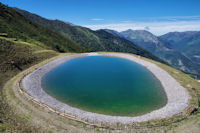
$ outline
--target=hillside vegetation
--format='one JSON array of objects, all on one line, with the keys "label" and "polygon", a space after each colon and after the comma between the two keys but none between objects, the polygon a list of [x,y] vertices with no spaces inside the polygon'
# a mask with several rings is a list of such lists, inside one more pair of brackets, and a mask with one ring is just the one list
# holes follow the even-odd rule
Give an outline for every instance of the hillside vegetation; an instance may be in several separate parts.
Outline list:
[{"label": "hillside vegetation", "polygon": [[164,35],[160,36],[161,39],[171,44],[171,47],[177,51],[181,52],[182,53],[192,60],[195,64],[198,64],[198,71],[200,71],[200,31],[189,31],[185,32],[171,32]]},{"label": "hillside vegetation", "polygon": [[2,92],[3,87],[6,82],[7,81],[18,73],[35,64],[36,64],[45,59],[50,58],[57,55],[58,54],[54,51],[50,50],[46,50],[43,48],[36,45],[25,42],[19,41],[9,41],[7,40],[12,40],[14,39],[6,38],[2,38],[1,36],[0,41],[0,132],[4,131],[5,130],[11,132],[28,132],[36,130],[34,126],[33,128],[23,117],[16,115],[15,110],[9,106],[5,96]]},{"label": "hillside vegetation", "polygon": [[6,6],[0,3],[0,33],[6,33],[8,37],[13,38],[19,39],[25,41],[32,43],[34,43],[44,48],[51,49],[53,49],[60,52],[84,52],[87,50],[86,49],[73,41],[55,32],[35,23],[29,20],[19,13],[17,12],[12,8]]},{"label": "hillside vegetation", "polygon": [[84,27],[78,26],[73,25],[59,20],[49,20],[35,14],[30,13],[26,11],[15,8],[14,9],[19,12],[27,18],[31,20],[36,23],[55,31],[56,32],[63,36],[67,37],[91,51],[107,51],[120,52],[124,52],[136,54],[145,57],[161,62],[165,63],[164,61],[147,51],[131,42],[118,36],[116,36],[107,32],[103,30],[94,31]]}]

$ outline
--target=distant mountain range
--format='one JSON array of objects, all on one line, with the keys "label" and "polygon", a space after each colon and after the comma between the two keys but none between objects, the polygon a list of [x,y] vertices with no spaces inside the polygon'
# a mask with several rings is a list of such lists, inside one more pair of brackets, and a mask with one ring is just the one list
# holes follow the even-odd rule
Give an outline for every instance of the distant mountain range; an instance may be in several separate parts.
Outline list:
[{"label": "distant mountain range", "polygon": [[29,42],[34,43],[47,49],[52,49],[61,52],[84,52],[97,51],[124,52],[131,53],[145,57],[167,64],[167,63],[179,69],[189,73],[198,74],[200,73],[200,32],[174,32],[163,35],[158,37],[147,31],[143,30],[130,30],[119,32],[112,30],[105,29],[94,31],[84,27],[74,25],[70,23],[65,22],[58,20],[49,20],[35,14],[30,13],[26,11],[15,8],[11,8],[4,5],[0,3],[0,33],[7,33],[9,38],[14,38]]},{"label": "distant mountain range", "polygon": [[136,44],[149,51],[162,59],[166,61],[173,66],[186,72],[190,73],[199,74],[200,72],[200,32],[195,31],[183,32],[172,32],[158,37],[147,31],[143,30],[131,30],[131,29],[121,32],[106,29],[104,30],[112,34],[126,39],[131,41]]},{"label": "distant mountain range", "polygon": [[161,39],[166,41],[166,42],[170,43],[172,48],[182,53],[183,53],[193,61],[198,64],[200,64],[200,31],[190,31],[186,32],[173,32],[166,34],[162,36],[160,36]]}]

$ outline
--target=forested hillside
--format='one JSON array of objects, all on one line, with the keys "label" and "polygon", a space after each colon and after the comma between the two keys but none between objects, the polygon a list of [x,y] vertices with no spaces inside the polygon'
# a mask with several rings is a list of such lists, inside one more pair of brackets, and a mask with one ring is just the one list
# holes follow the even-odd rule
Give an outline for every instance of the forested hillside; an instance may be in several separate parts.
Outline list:
[{"label": "forested hillside", "polygon": [[126,52],[135,54],[143,56],[160,62],[164,62],[159,58],[155,56],[149,52],[145,50],[131,42],[118,36],[116,36],[103,30],[94,31],[84,27],[72,25],[73,24],[66,23],[59,20],[49,20],[39,16],[35,14],[30,13],[26,11],[15,8],[14,9],[19,12],[27,18],[33,21],[34,22],[39,24],[52,30],[53,30],[61,35],[62,35],[71,39],[77,43],[88,49],[92,51],[107,51],[122,52]]},{"label": "forested hillside", "polygon": [[6,6],[0,3],[0,33],[6,33],[8,38],[14,38],[29,42],[34,43],[40,46],[48,49],[52,49],[56,50],[60,52],[83,52],[87,51],[86,49],[73,41],[49,29],[35,23],[30,20],[29,20],[12,8]]},{"label": "forested hillside", "polygon": [[184,54],[190,58],[191,60],[200,65],[200,31],[188,31],[186,32],[171,32],[167,34],[163,35],[158,38],[160,38],[165,41],[171,44],[171,47],[176,50]]}]

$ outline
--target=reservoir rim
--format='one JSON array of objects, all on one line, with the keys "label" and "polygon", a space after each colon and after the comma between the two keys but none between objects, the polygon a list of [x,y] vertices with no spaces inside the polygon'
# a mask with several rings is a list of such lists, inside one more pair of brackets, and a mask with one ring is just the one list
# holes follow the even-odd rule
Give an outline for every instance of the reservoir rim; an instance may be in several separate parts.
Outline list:
[{"label": "reservoir rim", "polygon": [[[188,106],[188,102],[190,97],[186,89],[181,86],[180,85],[175,79],[170,76],[167,72],[156,65],[129,54],[119,53],[106,53],[102,54],[92,53],[86,53],[82,54],[78,54],[66,56],[60,58],[50,62],[41,67],[33,72],[29,74],[22,80],[22,84],[27,93],[42,103],[44,103],[49,106],[53,108],[57,108],[60,112],[64,112],[89,121],[95,121],[115,123],[118,122],[125,124],[136,122],[148,121],[148,120],[164,118],[172,116],[180,112]],[[163,107],[159,109],[143,115],[134,117],[118,116],[112,116],[94,113],[81,110],[70,106],[57,100],[49,95],[42,89],[41,84],[41,79],[44,75],[44,74],[48,72],[55,67],[63,63],[72,59],[88,56],[97,56],[95,55],[102,56],[107,56],[118,57],[130,60],[134,62],[144,66],[149,70],[160,80],[162,84],[168,99],[167,104]],[[162,73],[161,74],[161,75],[158,73],[161,72],[163,72],[166,79],[164,81]],[[166,82],[168,83],[172,83],[167,89],[166,87]],[[177,95],[173,95],[176,91],[178,92]],[[171,88],[169,87],[173,86],[174,90],[170,89]]]},{"label": "reservoir rim", "polygon": [[[133,64],[137,66],[135,67],[140,67],[146,72],[151,75],[151,79],[155,79],[155,81],[159,86],[160,92],[161,90],[162,98],[161,98],[163,101],[158,107],[157,104],[153,104],[157,106],[152,107],[154,108],[152,109],[146,110],[142,112],[141,111],[136,113],[137,114],[131,113],[133,114],[116,114],[109,112],[108,114],[106,111],[102,110],[96,112],[86,108],[82,108],[77,105],[75,107],[73,104],[67,103],[69,102],[65,100],[64,97],[60,98],[59,95],[55,95],[54,93],[47,89],[49,88],[44,86],[47,83],[43,83],[43,81],[48,82],[46,78],[46,76],[49,77],[46,74],[43,76],[42,83],[43,90],[49,95],[53,97],[59,101],[60,101],[67,104],[72,107],[80,109],[88,112],[92,112],[94,113],[107,115],[114,116],[127,116],[131,117],[140,116],[144,114],[146,114],[154,110],[160,109],[160,108],[164,107],[167,103],[167,96],[165,92],[164,88],[161,83],[154,74],[150,73],[152,72],[147,69],[147,68],[143,66],[138,63],[132,61],[128,59],[123,58],[115,56],[102,55],[100,54],[95,56],[95,55],[92,57],[104,57],[108,60],[109,59],[118,59],[128,61],[130,63],[135,63]],[[64,68],[67,66],[63,66],[67,63],[71,61],[70,60],[58,65]],[[52,73],[50,72],[56,73],[53,71],[59,69],[55,67],[48,72],[48,73]],[[74,60],[82,58],[90,57],[92,56],[85,56],[83,57],[78,57],[71,60]],[[131,66],[131,70],[133,68],[134,66]],[[81,66],[80,64],[77,66]],[[61,84],[62,86],[62,83],[58,83]],[[53,90],[56,91],[57,89]],[[69,69],[68,71],[70,71]],[[45,81],[44,79],[45,77]],[[62,92],[61,94],[63,94]]]}]

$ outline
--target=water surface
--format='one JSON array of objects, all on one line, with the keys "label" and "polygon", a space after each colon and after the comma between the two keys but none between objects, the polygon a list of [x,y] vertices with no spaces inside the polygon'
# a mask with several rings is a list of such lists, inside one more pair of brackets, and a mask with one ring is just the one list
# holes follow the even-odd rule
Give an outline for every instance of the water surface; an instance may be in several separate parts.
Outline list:
[{"label": "water surface", "polygon": [[71,106],[87,111],[110,115],[125,116],[134,116],[143,114],[162,107],[167,103],[167,98],[163,88],[160,82],[149,70],[142,66],[132,61],[121,58],[116,57],[94,56],[86,56],[88,57],[77,58],[66,62],[56,67],[46,74],[42,79],[42,86],[47,93],[59,100]]}]

